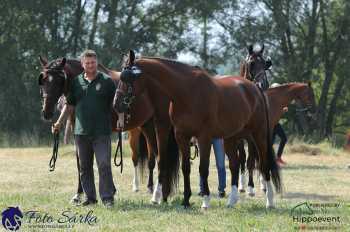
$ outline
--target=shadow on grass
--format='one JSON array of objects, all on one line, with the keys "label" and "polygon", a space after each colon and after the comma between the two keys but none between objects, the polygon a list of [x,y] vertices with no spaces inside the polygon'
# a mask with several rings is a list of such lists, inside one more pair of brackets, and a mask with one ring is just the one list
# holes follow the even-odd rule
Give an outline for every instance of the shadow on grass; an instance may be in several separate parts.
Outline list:
[{"label": "shadow on grass", "polygon": [[336,199],[336,196],[332,195],[326,195],[312,194],[296,192],[287,192],[283,194],[283,198],[286,199],[294,199],[311,200],[315,200],[328,201]]},{"label": "shadow on grass", "polygon": [[328,170],[335,169],[335,167],[325,166],[327,165],[288,165],[284,167],[281,169],[290,170],[297,170],[301,169],[314,170]]},{"label": "shadow on grass", "polygon": [[182,199],[183,198],[177,197],[167,203],[163,203],[159,205],[150,203],[150,201],[138,200],[119,199],[115,202],[115,206],[113,210],[118,211],[137,211],[135,210],[147,211],[152,210],[160,212],[164,212],[177,211],[178,213],[182,213],[195,215],[200,214],[202,213],[199,207],[198,207],[192,203],[190,207],[186,209],[181,205]]}]

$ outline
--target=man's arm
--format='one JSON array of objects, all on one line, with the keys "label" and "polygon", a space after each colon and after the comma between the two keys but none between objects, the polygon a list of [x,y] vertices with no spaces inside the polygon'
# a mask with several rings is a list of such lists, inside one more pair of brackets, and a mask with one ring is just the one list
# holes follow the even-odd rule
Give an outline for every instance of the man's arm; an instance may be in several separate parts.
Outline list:
[{"label": "man's arm", "polygon": [[62,125],[66,120],[68,116],[68,115],[72,115],[74,113],[74,109],[75,107],[73,105],[65,104],[58,119],[54,125],[52,127],[52,133],[58,133]]}]

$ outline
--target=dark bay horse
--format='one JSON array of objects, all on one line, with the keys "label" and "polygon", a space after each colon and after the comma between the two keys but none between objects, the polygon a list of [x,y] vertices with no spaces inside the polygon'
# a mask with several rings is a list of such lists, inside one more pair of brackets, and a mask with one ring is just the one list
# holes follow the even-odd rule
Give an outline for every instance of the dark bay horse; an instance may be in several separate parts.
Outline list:
[{"label": "dark bay horse", "polygon": [[268,115],[266,100],[263,94],[254,83],[242,78],[230,77],[215,80],[204,70],[175,61],[158,58],[141,58],[135,61],[135,54],[130,50],[129,62],[121,74],[121,81],[126,84],[133,83],[135,95],[141,95],[144,91],[151,92],[161,89],[171,100],[169,111],[170,116],[175,132],[175,136],[182,153],[182,170],[184,178],[184,196],[183,205],[186,207],[190,206],[189,200],[191,195],[190,178],[190,140],[193,135],[198,139],[200,154],[200,174],[204,181],[204,197],[202,207],[207,208],[209,204],[209,189],[207,180],[208,176],[210,146],[212,138],[224,138],[225,151],[228,156],[230,165],[232,190],[228,202],[228,206],[232,206],[237,202],[238,171],[239,165],[236,151],[238,133],[244,129],[251,133],[258,151],[259,169],[268,183],[267,207],[273,207],[273,192],[270,180],[271,176],[277,191],[281,191],[281,185],[278,167],[273,156],[270,139],[271,133],[268,124]]},{"label": "dark bay horse", "polygon": [[[129,118],[123,129],[129,130],[140,127],[147,140],[147,147],[158,153],[158,166],[159,170],[158,181],[159,186],[163,181],[164,189],[156,188],[151,201],[158,202],[163,192],[165,193],[163,198],[167,197],[176,181],[178,158],[178,148],[173,134],[171,128],[169,116],[165,113],[168,110],[169,100],[163,97],[157,102],[159,103],[155,108],[151,103],[148,96],[145,94],[140,96],[136,96],[130,109],[129,110],[132,116]],[[54,106],[62,94],[66,95],[68,93],[71,80],[79,75],[83,70],[80,61],[76,60],[57,59],[49,63],[45,60],[40,58],[43,70],[39,77],[39,86],[40,84],[43,100],[43,115],[46,120],[52,118]],[[174,172],[166,171],[161,170],[159,159],[161,155],[168,165],[168,168]],[[109,70],[99,64],[99,70],[113,76],[118,76],[118,71]],[[117,115],[113,114],[112,126],[116,130]],[[154,162],[150,162],[149,167],[153,170],[154,166]],[[78,193],[81,193],[81,187],[78,187]],[[166,157],[165,153],[172,154]],[[138,131],[134,129],[131,133],[136,132]],[[78,158],[77,159],[77,165],[79,165]],[[132,139],[131,142],[136,141]],[[156,129],[154,125],[157,125]],[[158,144],[162,144],[160,147]]]}]

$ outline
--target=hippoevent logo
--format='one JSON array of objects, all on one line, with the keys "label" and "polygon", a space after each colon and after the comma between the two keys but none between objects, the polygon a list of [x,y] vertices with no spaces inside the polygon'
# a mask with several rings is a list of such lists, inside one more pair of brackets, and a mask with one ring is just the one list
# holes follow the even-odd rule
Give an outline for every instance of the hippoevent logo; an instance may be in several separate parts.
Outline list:
[{"label": "hippoevent logo", "polygon": [[[341,216],[334,215],[334,209],[340,208],[340,203],[312,203],[304,202],[295,206],[291,209],[290,213],[293,223],[299,224],[294,229],[301,230],[340,230],[342,223]],[[333,207],[333,212],[331,212],[332,210]]]},{"label": "hippoevent logo", "polygon": [[1,215],[2,215],[2,224],[5,229],[11,231],[16,231],[20,228],[22,223],[23,215],[19,207],[9,207],[3,211]]}]

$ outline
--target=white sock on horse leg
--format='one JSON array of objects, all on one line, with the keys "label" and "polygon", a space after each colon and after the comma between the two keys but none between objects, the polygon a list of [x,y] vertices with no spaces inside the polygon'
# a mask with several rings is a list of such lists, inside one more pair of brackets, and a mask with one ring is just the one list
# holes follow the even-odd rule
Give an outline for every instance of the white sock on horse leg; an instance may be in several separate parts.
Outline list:
[{"label": "white sock on horse leg", "polygon": [[266,192],[266,182],[262,175],[260,173],[260,189],[265,192]]},{"label": "white sock on horse leg", "polygon": [[273,200],[274,196],[273,189],[272,185],[271,180],[266,182],[266,195],[267,199],[266,204],[266,208],[274,208],[274,198]]},{"label": "white sock on horse leg", "polygon": [[139,181],[138,170],[138,166],[135,166],[134,168],[134,172],[133,185],[133,189],[132,187],[133,192],[138,192],[139,190]]},{"label": "white sock on horse leg", "polygon": [[202,203],[201,208],[204,209],[208,209],[210,206],[210,197],[209,195],[205,195],[204,194]]},{"label": "white sock on horse leg", "polygon": [[227,206],[230,207],[232,207],[237,203],[238,199],[238,190],[237,186],[233,185],[232,184],[231,192],[228,198]]},{"label": "white sock on horse leg", "polygon": [[238,187],[239,186],[238,188],[239,192],[244,192],[245,190],[245,174],[243,173],[241,173],[239,179],[239,183]]},{"label": "white sock on horse leg", "polygon": [[162,195],[162,185],[158,183],[157,182],[156,188],[154,190],[153,195],[151,201],[151,202],[155,204],[159,204],[161,203]]},{"label": "white sock on horse leg", "polygon": [[253,187],[248,185],[247,190],[248,197],[249,196],[251,197],[255,196],[255,191]]}]

